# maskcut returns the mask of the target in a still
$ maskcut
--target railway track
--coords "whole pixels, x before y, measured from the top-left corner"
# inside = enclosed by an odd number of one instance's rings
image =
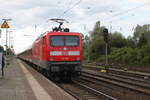
[[[95,89],[84,84],[80,81],[76,80],[73,80],[71,83],[65,82],[58,84],[60,83],[55,82],[56,86],[57,85],[71,95],[78,100],[117,100],[117,99],[102,92],[98,91]],[[41,72],[39,73],[43,74],[47,79],[49,79],[46,75]],[[37,71],[36,68],[35,70]]]
[[[108,71],[109,69],[109,73],[114,73],[127,76],[135,77],[141,79],[143,79],[150,80],[150,74],[148,73],[146,73],[134,71],[127,70],[127,71],[119,69],[113,68],[109,68]]]
[[[76,80],[75,80],[71,82],[67,82],[59,83],[53,81],[53,82],[65,91],[71,95],[78,100],[116,100],[116,99],[106,94],[96,90],[91,87],[88,86],[84,84],[81,84],[83,83]],[[40,72],[38,73],[40,73],[48,79],[49,79],[46,75]],[[37,71],[36,68],[35,70]],[[29,66],[31,66],[30,64]]]
[[[73,80],[73,83],[71,84],[61,84],[61,88],[62,88],[66,91],[72,95],[78,99],[76,100],[118,100],[116,99],[127,100],[131,99],[134,100],[149,100],[150,96],[150,83],[142,80],[134,79],[135,78],[128,79],[127,77],[119,76],[114,75],[114,77],[112,74],[109,76],[102,74],[104,75],[100,75],[97,73],[93,73],[84,71],[81,76],[79,80]],[[120,88],[118,88],[118,87],[120,87],[126,89],[131,92],[124,92],[124,90],[119,90]],[[111,85],[113,85],[117,86],[114,88],[117,88],[119,89],[115,89],[113,88],[115,87]],[[101,82],[104,82],[102,85]],[[106,87],[108,88],[110,89],[106,89]],[[103,87],[104,85],[104,89]],[[124,94],[125,93],[127,94]]]
[[[134,71],[126,69],[120,69],[112,68],[108,68],[108,73],[117,74],[125,76],[135,77],[140,79],[149,80],[150,80],[150,74],[149,73]],[[83,67],[88,69],[95,70],[99,70],[104,69],[104,66],[100,66],[90,65],[83,64]]]
[[[128,89],[132,91],[134,91],[138,93],[143,94],[147,96],[150,95],[150,82],[142,80],[139,80],[135,78],[131,78],[131,77],[129,78],[124,76],[108,74],[102,74],[90,71],[91,70],[86,70],[85,72],[85,69],[82,73],[81,79],[84,80],[85,80],[92,83],[93,82],[99,84],[99,82],[103,82],[109,84],[109,86],[107,87],[111,88],[110,85],[112,85],[126,89]]]
[[[129,76],[122,75],[110,73],[107,73],[108,75],[121,78],[124,79],[126,79],[131,80],[135,82],[135,81],[138,82],[142,82],[150,84],[150,81],[143,79]]]
[[[60,87],[73,96],[78,100],[117,100],[117,99],[104,93],[97,90],[93,88],[88,86],[89,85],[83,84],[84,82],[77,80],[73,80],[72,83],[66,84],[58,84]]]

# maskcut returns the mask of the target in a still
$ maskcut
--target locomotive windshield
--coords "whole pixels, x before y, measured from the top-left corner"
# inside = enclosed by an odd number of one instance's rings
[[[79,42],[79,37],[75,36],[51,36],[50,41],[51,39],[51,45],[54,46],[78,46]]]
[[[66,46],[78,46],[78,44],[79,38],[76,36],[65,36],[65,42]]]
[[[64,36],[52,36],[51,39],[51,45],[54,46],[64,46]]]

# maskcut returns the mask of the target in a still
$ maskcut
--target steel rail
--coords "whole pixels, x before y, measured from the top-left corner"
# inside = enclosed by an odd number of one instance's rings
[[[138,78],[140,79],[137,78],[123,75],[116,74],[110,73],[107,75],[110,75],[115,77],[124,78],[122,79],[127,79],[135,81],[142,82],[150,84],[150,81],[149,81],[142,79]]]
[[[143,83],[139,83],[135,81],[127,79],[124,79],[116,77],[112,76],[114,77],[106,75],[99,75],[101,74],[97,75],[92,74],[94,73],[83,72],[83,73],[94,76],[99,77],[104,77],[104,78],[116,81],[128,84],[136,86],[143,88],[145,88],[150,89],[150,84],[149,83],[145,83],[145,81],[143,85]]]
[[[113,100],[117,100],[117,99],[102,92],[96,90],[84,84],[79,83],[75,81],[73,81],[74,83],[80,85],[80,86],[85,88],[96,93],[108,98],[108,99]]]
[[[58,86],[65,91],[76,99],[78,100],[82,100],[82,99],[70,91],[65,88],[59,84],[56,83],[57,87]]]
[[[145,72],[134,71],[130,70],[125,71],[121,69],[113,68],[108,68],[109,71],[113,71],[126,73],[133,74],[141,76],[146,76],[150,77],[150,74]],[[84,67],[92,68],[98,68],[96,69],[106,68],[102,65],[103,66],[95,65],[89,65],[83,64]],[[91,66],[92,66],[93,67],[91,67]]]
[[[116,85],[122,87],[130,89],[136,91],[141,92],[146,94],[150,94],[150,91],[146,89],[139,87],[140,85],[135,84],[131,83],[130,85],[130,82],[126,82],[124,81],[118,80],[111,78],[110,79],[107,75],[107,77],[102,75],[95,75],[88,72],[82,72],[82,76],[88,77],[94,79],[102,81]],[[87,73],[87,75],[83,75],[83,73]]]

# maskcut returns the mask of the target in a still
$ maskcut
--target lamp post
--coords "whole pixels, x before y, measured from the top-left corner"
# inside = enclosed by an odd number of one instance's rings
[[[10,33],[14,31],[8,31],[8,41],[9,41],[8,45],[9,49],[11,45],[11,34]]]
[[[2,32],[0,28],[0,39],[1,37],[1,32]]]
[[[13,41],[14,38],[15,37],[10,37],[10,46],[11,46],[15,43],[13,42],[14,40]]]

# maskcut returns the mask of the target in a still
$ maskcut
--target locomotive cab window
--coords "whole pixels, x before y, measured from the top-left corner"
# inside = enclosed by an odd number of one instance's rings
[[[65,39],[66,44],[65,42],[66,46],[78,46],[79,42],[79,37],[75,36],[66,36]]]
[[[79,37],[77,36],[51,36],[50,39],[51,42],[51,46],[78,46],[79,44]]]
[[[64,36],[52,36],[51,39],[51,45],[54,46],[64,46]]]

